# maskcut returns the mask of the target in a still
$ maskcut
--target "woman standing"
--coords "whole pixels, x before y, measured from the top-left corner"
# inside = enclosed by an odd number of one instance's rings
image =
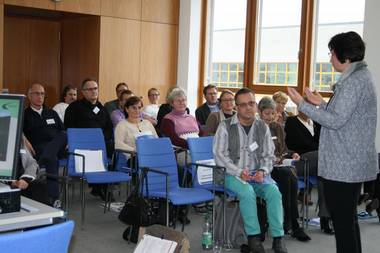
[[[337,253],[362,253],[359,225],[357,219],[357,204],[362,182],[374,180],[378,171],[378,162],[375,147],[375,140],[377,116],[377,101],[374,84],[366,63],[363,61],[365,53],[365,44],[359,35],[354,32],[348,32],[335,35],[330,41],[328,45],[330,52],[330,61],[336,71],[342,73],[339,80],[333,87],[333,95],[327,104],[318,93],[314,94],[307,88],[305,92],[310,103],[306,102],[294,88],[288,88],[289,95],[293,102],[297,104],[298,109],[322,125],[319,146],[318,174],[323,180],[326,203],[331,215],[335,232]]]

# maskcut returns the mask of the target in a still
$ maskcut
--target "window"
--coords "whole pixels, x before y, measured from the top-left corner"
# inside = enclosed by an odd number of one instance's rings
[[[331,91],[331,85],[339,79],[340,74],[335,71],[329,61],[330,59],[328,55],[329,51],[328,47],[328,43],[331,37],[338,33],[343,32],[354,31],[362,36],[363,31],[365,0],[336,0],[332,1],[326,0],[320,0],[316,2],[317,15],[316,16],[314,40],[315,41],[314,54],[314,61],[312,65],[312,71],[314,78],[311,82],[311,88],[320,91]]]
[[[208,27],[205,36],[205,72],[205,76],[200,85],[212,83],[220,87],[234,88],[247,87],[253,88],[256,93],[265,94],[271,94],[279,90],[285,91],[287,86],[296,87],[299,92],[303,93],[305,86],[323,92],[326,97],[331,91],[331,85],[339,79],[340,73],[336,72],[329,61],[328,50],[328,41],[334,35],[341,32],[355,31],[362,35],[363,31],[365,0],[223,0],[208,0],[207,13]]]
[[[298,56],[300,37],[300,28],[301,20],[302,0],[294,0],[290,1],[278,0],[259,0],[258,5],[259,13],[257,18],[255,56],[255,66],[260,66],[260,71],[255,70],[253,83],[263,85],[277,85],[296,86],[295,78],[297,76],[298,68]],[[261,66],[267,63],[267,69],[263,72]],[[289,64],[293,64],[291,68],[285,67]],[[265,79],[262,78],[264,73]]]
[[[209,61],[206,65],[208,69],[206,73],[206,85],[211,83],[219,87],[238,88],[243,87],[244,71],[244,63],[245,33],[247,6],[247,0],[210,0],[211,6],[209,43],[208,57]]]

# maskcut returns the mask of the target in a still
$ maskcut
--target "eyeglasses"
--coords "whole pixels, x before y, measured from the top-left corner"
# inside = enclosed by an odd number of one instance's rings
[[[91,88],[85,88],[82,90],[87,91],[97,91],[98,89],[98,87],[93,87]]]
[[[159,96],[161,94],[155,93],[151,94],[148,95],[150,96]]]
[[[255,101],[251,101],[247,103],[240,103],[236,105],[239,106],[239,107],[244,109],[249,107],[253,107],[256,106],[256,102]]]
[[[31,92],[30,94],[32,95],[39,96],[45,96],[45,92]]]
[[[205,94],[207,95],[216,96],[217,94],[217,92],[211,92],[209,93]]]

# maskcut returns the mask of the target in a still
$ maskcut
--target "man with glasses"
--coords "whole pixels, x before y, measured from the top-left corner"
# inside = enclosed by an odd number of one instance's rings
[[[54,110],[48,108],[44,105],[45,95],[45,89],[41,84],[35,83],[28,90],[27,96],[30,103],[29,107],[25,109],[23,131],[28,141],[28,147],[38,162],[41,168],[45,168],[47,173],[53,175],[58,175],[58,159],[63,157],[63,153],[67,143],[67,138],[62,121]],[[50,202],[56,206],[60,206],[59,201],[59,185],[57,179],[52,177],[47,177],[48,193]]]
[[[98,83],[92,79],[85,79],[82,83],[81,89],[82,91],[83,99],[75,101],[70,104],[66,110],[65,117],[64,121],[66,128],[101,128],[103,132],[105,140],[107,152],[107,156],[111,157],[114,149],[113,138],[113,128],[109,113],[107,111],[103,105],[98,101],[99,89]],[[100,185],[94,185],[91,192],[94,196],[98,196],[105,200],[105,195],[104,186]]]
[[[283,215],[282,198],[278,188],[270,175],[275,158],[274,153],[274,146],[269,128],[263,121],[255,119],[257,108],[253,91],[244,87],[238,91],[235,96],[235,102],[237,106],[237,113],[233,116],[225,120],[220,124],[215,136],[213,150],[216,164],[226,168],[226,175],[225,179],[226,187],[237,194],[240,201],[239,205],[244,224],[245,231],[248,237],[248,242],[251,252],[256,253],[261,253],[265,252],[260,239],[260,226],[258,220],[256,198],[257,196],[261,197],[266,201],[269,226],[273,239],[272,247],[275,253],[286,253],[287,250],[282,239],[284,235],[283,224]]]
[[[129,90],[129,88],[127,84],[123,82],[117,84],[116,89],[115,88],[117,97],[115,100],[109,101],[104,104],[104,106],[107,111],[110,116],[111,114],[114,110],[118,109],[119,105],[119,101],[121,93],[126,90]]]
[[[218,97],[217,99],[218,94],[217,87],[214,85],[210,84],[206,86],[205,86],[203,90],[203,94],[206,100],[206,102],[196,109],[195,114],[196,114],[196,118],[200,125],[203,126],[205,125],[208,117],[211,112],[218,112],[219,110]]]

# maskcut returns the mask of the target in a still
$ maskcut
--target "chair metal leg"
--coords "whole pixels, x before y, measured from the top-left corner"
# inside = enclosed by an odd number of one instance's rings
[[[108,203],[109,199],[108,188],[109,188],[107,184],[105,187],[105,198],[104,209],[104,213],[106,213]]]
[[[84,229],[85,217],[85,203],[84,186],[84,180],[85,179],[81,178],[81,206],[82,204],[81,209],[81,227],[82,231]]]
[[[182,233],[184,230],[187,219],[187,218],[189,207],[190,206],[186,205],[185,210],[185,212],[182,224],[182,231],[181,229]]]

